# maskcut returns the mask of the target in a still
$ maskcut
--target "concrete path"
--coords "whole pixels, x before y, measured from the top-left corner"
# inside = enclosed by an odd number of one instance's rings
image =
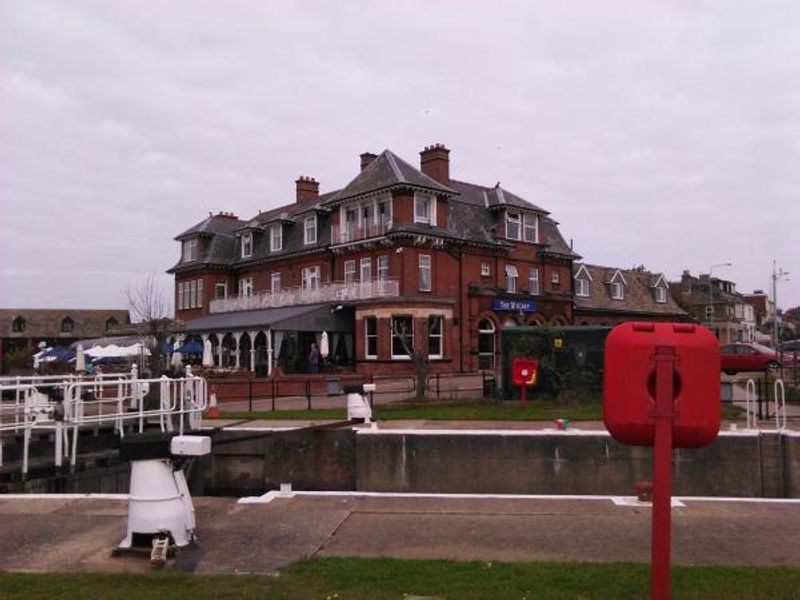
[[[617,506],[610,499],[401,497],[397,496],[303,493],[287,498],[276,498],[267,503],[245,504],[229,498],[196,498],[199,548],[181,552],[170,568],[201,572],[239,572],[270,573],[300,559],[318,556],[346,556],[521,561],[649,561],[650,506]],[[126,524],[126,500],[72,499],[62,497],[13,499],[0,496],[0,565],[9,570],[60,571],[143,571],[151,569],[145,557],[129,556],[112,558],[109,553],[124,535]],[[705,501],[684,499],[685,507],[673,508],[673,553],[676,564],[800,565],[800,501]]]

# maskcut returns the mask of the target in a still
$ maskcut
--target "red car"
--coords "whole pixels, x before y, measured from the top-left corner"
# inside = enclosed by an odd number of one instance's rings
[[[721,346],[721,370],[727,374],[731,375],[741,371],[760,371],[777,368],[781,366],[778,355],[775,351],[770,348],[757,343],[736,343]]]

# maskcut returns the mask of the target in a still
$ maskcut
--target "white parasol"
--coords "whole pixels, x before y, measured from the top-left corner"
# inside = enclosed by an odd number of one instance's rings
[[[176,368],[180,367],[182,364],[182,354],[177,350],[180,346],[180,342],[176,341],[173,346],[173,351],[171,361],[171,365]]]
[[[75,372],[84,372],[86,367],[85,360],[85,356],[83,347],[79,344],[76,349],[75,368]]]
[[[214,361],[212,351],[212,344],[210,340],[206,339],[204,343],[204,348],[202,362],[202,367],[214,367]]]
[[[320,346],[319,350],[321,358],[327,358],[330,352],[329,349],[329,341],[327,332],[323,331],[321,335],[320,342]]]

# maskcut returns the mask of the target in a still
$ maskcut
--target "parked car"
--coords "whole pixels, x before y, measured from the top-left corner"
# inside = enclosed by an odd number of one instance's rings
[[[800,339],[792,340],[780,343],[778,347],[780,352],[787,353],[792,353],[795,357],[800,356]]]
[[[757,343],[735,343],[721,346],[721,370],[727,374],[734,374],[740,371],[762,371],[766,369],[780,368],[781,364],[777,353],[768,347]]]

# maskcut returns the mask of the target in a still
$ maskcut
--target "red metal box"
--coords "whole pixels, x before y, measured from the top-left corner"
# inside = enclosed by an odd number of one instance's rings
[[[512,368],[512,380],[515,386],[534,386],[537,380],[539,364],[537,359],[521,357],[513,359]]]
[[[644,323],[628,322],[615,327],[608,336],[605,345],[603,399],[603,416],[606,427],[616,440],[626,444],[653,446],[655,434],[655,422],[653,417],[655,406],[656,372],[655,353],[658,347],[674,348],[673,392],[675,415],[673,425],[673,447],[701,447],[716,439],[720,425],[720,353],[718,341],[709,330],[701,326],[679,323]]]

